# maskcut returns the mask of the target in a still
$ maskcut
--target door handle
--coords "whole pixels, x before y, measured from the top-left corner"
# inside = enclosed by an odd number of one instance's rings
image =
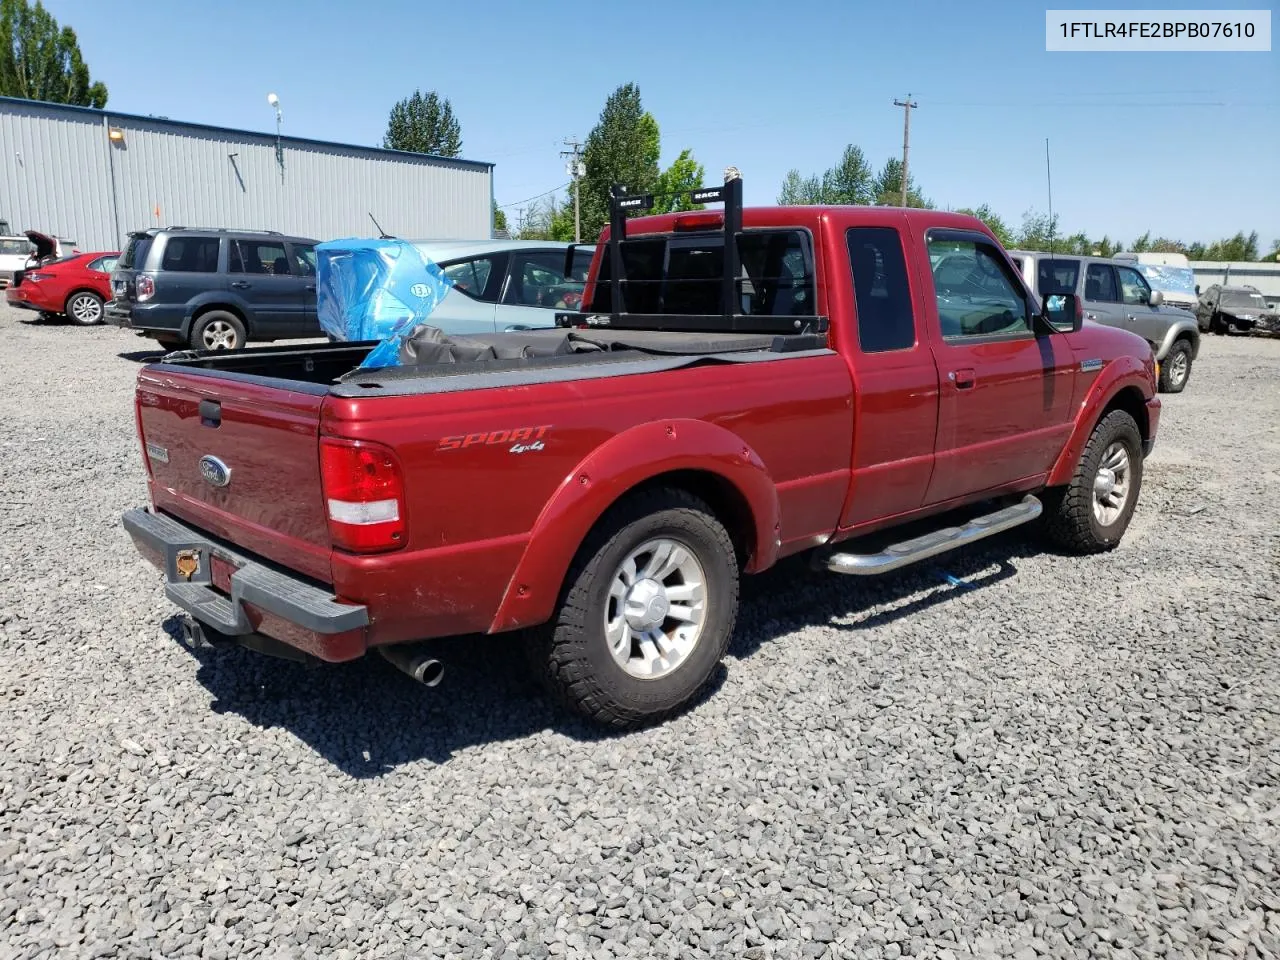
[[[1097,322],[1098,318],[1097,313],[1088,312],[1084,315],[1086,320]]]
[[[957,390],[971,389],[975,383],[975,375],[974,370],[968,368],[951,372],[948,376],[955,385]]]
[[[304,286],[307,291],[315,291],[316,287],[315,283],[309,283]]]
[[[233,288],[242,289],[247,289],[251,287],[250,283],[246,281],[234,281],[230,284]]]

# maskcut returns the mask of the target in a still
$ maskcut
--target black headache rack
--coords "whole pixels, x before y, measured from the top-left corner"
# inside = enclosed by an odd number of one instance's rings
[[[775,349],[790,350],[826,347],[829,318],[812,313],[781,315],[740,312],[742,284],[751,278],[739,276],[742,267],[738,241],[744,235],[743,222],[742,179],[736,168],[727,168],[723,185],[661,194],[629,194],[625,186],[615,184],[610,191],[610,233],[605,252],[609,275],[606,281],[597,276],[595,287],[606,284],[610,293],[609,312],[584,309],[574,312],[556,312],[556,325],[563,327],[604,327],[617,330],[653,330],[675,332],[749,333],[800,336],[785,345],[775,340]],[[654,234],[628,239],[626,226],[629,213],[652,209],[657,196],[685,197],[695,204],[723,203],[723,269],[720,278],[680,279],[677,283],[717,282],[720,287],[720,313],[636,313],[627,310],[626,290],[628,286],[668,283],[666,262],[658,280],[627,278],[623,250],[627,244],[654,240]],[[761,281],[792,283],[793,277],[757,277]],[[806,252],[807,265],[812,269],[812,251]],[[699,237],[713,231],[698,229]]]

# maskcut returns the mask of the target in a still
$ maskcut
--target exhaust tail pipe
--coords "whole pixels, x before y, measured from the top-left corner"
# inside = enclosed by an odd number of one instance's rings
[[[392,645],[378,647],[379,653],[394,666],[426,687],[435,687],[442,681],[445,666],[438,660],[412,645]]]

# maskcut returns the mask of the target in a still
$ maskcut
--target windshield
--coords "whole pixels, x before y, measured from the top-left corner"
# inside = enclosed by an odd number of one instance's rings
[[[1260,310],[1265,308],[1264,298],[1259,294],[1243,291],[1229,291],[1223,293],[1220,301],[1223,306],[1234,307],[1252,307]]]
[[[1166,294],[1180,295],[1193,300],[1196,296],[1194,273],[1191,268],[1148,264],[1135,264],[1148,281],[1153,290],[1158,290]]]

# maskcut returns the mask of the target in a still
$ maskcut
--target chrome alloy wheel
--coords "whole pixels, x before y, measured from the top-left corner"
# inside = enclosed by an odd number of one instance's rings
[[[687,547],[672,539],[658,538],[646,542],[628,554],[611,577],[604,618],[605,634],[611,652],[618,665],[632,677],[649,680],[665,677],[681,666],[699,641],[707,615],[707,587],[702,566]]]
[[[89,294],[81,294],[74,297],[69,304],[69,309],[73,319],[78,323],[84,325],[95,325],[102,319],[103,309],[101,301]]]
[[[1126,506],[1131,487],[1130,480],[1131,471],[1130,456],[1123,442],[1115,441],[1106,449],[1094,481],[1093,513],[1100,526],[1109,526],[1117,520]]]
[[[201,340],[205,348],[211,350],[232,350],[238,346],[238,338],[237,331],[227,322],[220,320],[214,320],[207,324],[201,333]]]

